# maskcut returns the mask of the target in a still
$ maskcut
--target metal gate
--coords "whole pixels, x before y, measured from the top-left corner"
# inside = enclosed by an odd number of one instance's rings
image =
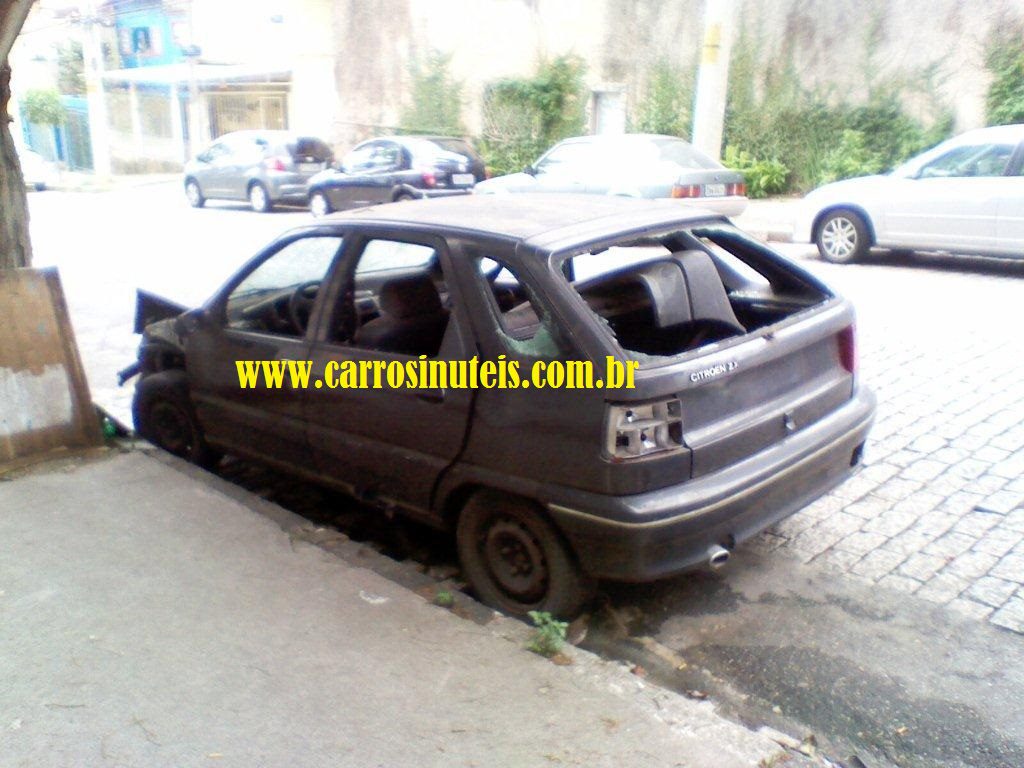
[[[83,98],[66,96],[62,98],[65,107],[66,121],[61,131],[62,137],[64,159],[70,170],[93,170],[93,165],[87,100]]]
[[[214,138],[233,131],[257,129],[287,129],[287,95],[279,93],[268,94],[252,93],[218,93],[208,95],[210,134]]]

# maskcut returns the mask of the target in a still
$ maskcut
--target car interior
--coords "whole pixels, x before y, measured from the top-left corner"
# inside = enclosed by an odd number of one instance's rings
[[[763,328],[829,298],[828,291],[784,269],[762,252],[759,246],[728,227],[714,227],[673,234],[666,237],[618,244],[570,257],[562,263],[562,271],[586,305],[606,326],[622,349],[640,358],[674,356]],[[506,331],[515,339],[530,339],[539,326],[538,314],[517,283],[507,277],[493,282],[495,297]]]
[[[640,357],[671,357],[768,326],[831,297],[824,287],[785,268],[757,243],[723,224],[671,233],[662,237],[628,241],[569,256],[561,262],[561,270],[589,310],[601,320],[623,350]],[[331,320],[331,341],[368,349],[414,356],[436,357],[442,346],[451,311],[451,300],[436,250],[426,245],[373,239],[365,247]],[[305,333],[322,278],[329,262],[321,262],[299,261],[305,268],[296,273],[292,264],[288,283],[253,292],[236,289],[229,303],[229,326],[297,337]],[[482,256],[477,259],[481,276],[490,288],[501,327],[514,342],[533,340],[541,326],[541,312],[515,274],[505,264]]]

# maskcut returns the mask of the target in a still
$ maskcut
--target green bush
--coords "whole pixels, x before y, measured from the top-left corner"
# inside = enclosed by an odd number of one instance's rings
[[[61,101],[60,95],[56,90],[44,89],[35,89],[27,91],[22,99],[22,106],[25,116],[29,122],[41,125],[49,125],[54,126],[63,124],[66,118],[64,106]]]
[[[986,96],[987,121],[989,125],[1011,124],[1024,122],[1024,48],[1021,44],[1021,30],[1005,32],[991,42],[986,52],[986,67],[993,77]]]
[[[501,174],[520,171],[556,142],[583,133],[586,96],[583,80],[585,65],[579,57],[568,55],[541,62],[535,75],[529,78],[507,78],[488,85],[484,95],[484,128],[480,143],[481,152],[492,173]]]
[[[745,178],[748,198],[763,198],[767,196],[784,192],[787,188],[789,170],[785,165],[775,158],[760,160],[756,159],[747,152],[727,145],[722,162],[727,167],[742,172]]]
[[[630,123],[630,130],[635,132],[668,135],[689,139],[692,119],[693,88],[692,77],[663,57],[649,71],[643,95],[635,107]]]
[[[549,612],[531,611],[527,613],[537,628],[526,649],[549,658],[560,652],[565,642],[568,623],[555,619]]]
[[[400,132],[405,133],[433,134],[453,136],[461,136],[465,133],[461,121],[461,99],[462,85],[453,79],[449,70],[451,57],[433,50],[423,61],[413,61],[410,69],[411,79],[411,101],[402,112]]]
[[[843,131],[838,145],[828,152],[823,158],[819,183],[826,183],[843,179],[874,174],[883,169],[884,164],[880,157],[867,147],[864,134],[858,130],[847,129]]]
[[[767,65],[759,61],[757,46],[742,32],[733,51],[724,132],[725,145],[734,147],[734,153],[746,152],[748,158],[775,160],[788,170],[785,191],[804,192],[826,181],[888,169],[948,136],[953,125],[949,113],[931,105],[935,118],[928,129],[921,121],[907,114],[901,96],[908,92],[932,92],[930,70],[913,77],[891,77],[886,87],[869,87],[870,96],[866,104],[854,104],[821,91],[803,89],[791,61],[792,53],[781,53]],[[748,191],[757,195],[757,171],[748,177]]]

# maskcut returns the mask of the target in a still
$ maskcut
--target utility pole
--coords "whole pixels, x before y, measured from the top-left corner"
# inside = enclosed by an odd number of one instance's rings
[[[202,126],[202,117],[197,72],[197,61],[202,51],[196,44],[195,36],[194,5],[195,0],[189,0],[188,9],[188,43],[185,53],[188,63],[189,87],[188,116],[188,157],[196,155],[205,143],[206,139]]]
[[[695,94],[692,141],[695,146],[714,158],[720,159],[728,84],[728,73],[735,20],[735,10],[736,0],[705,0],[704,15],[704,38]]]
[[[85,62],[85,73],[89,120],[89,130],[94,174],[99,179],[107,179],[111,173],[111,164],[108,119],[103,81],[104,62],[101,31],[102,25],[97,13],[94,0],[90,0],[86,5],[86,13],[82,19],[86,34],[83,47]]]

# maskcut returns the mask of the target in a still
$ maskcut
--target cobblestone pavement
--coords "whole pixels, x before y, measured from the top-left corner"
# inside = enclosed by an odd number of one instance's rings
[[[760,547],[794,551],[802,559],[935,602],[1024,634],[1024,338],[1019,327],[1024,311],[1024,264],[922,256],[839,267],[818,261],[807,246],[779,246],[856,303],[861,376],[879,395],[877,419],[867,444],[865,467],[847,483],[761,536]]]

